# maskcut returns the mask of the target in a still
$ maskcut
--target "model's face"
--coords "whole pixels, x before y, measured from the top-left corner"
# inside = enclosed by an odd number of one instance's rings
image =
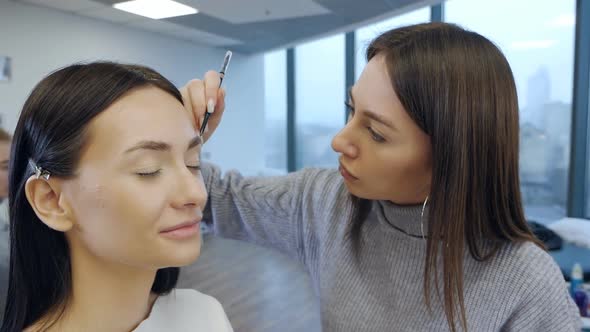
[[[85,250],[104,260],[142,268],[153,269],[186,265],[194,261],[200,253],[200,243],[199,223],[207,196],[200,170],[200,155],[201,139],[192,127],[182,104],[171,95],[157,88],[149,87],[135,90],[120,99],[95,118],[88,126],[88,141],[80,159],[77,176],[62,182],[62,195],[72,210],[75,226],[65,234],[72,250]],[[166,231],[182,225],[188,225],[174,231]]]

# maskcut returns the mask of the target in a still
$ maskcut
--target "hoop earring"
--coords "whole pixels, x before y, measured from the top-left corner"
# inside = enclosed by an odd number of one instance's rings
[[[430,196],[427,196],[423,204],[422,210],[421,213],[421,234],[423,239],[425,239],[423,223],[423,218],[425,210],[425,208],[427,204],[429,197]]]

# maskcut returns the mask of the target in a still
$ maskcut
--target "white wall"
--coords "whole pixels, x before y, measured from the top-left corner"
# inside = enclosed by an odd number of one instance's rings
[[[200,78],[209,69],[219,70],[225,50],[193,44],[167,36],[131,28],[111,23],[73,15],[55,10],[4,0],[0,0],[0,55],[11,56],[13,65],[11,82],[0,82],[0,111],[3,127],[13,133],[23,104],[34,85],[50,72],[60,67],[79,61],[106,60],[143,64],[155,69],[179,86],[196,77]],[[224,85],[227,90],[226,111],[222,124],[214,136],[204,147],[205,155],[210,155],[210,159],[224,168],[237,168],[248,174],[264,167],[263,139],[264,135],[264,57],[260,55],[253,56],[234,54]]]

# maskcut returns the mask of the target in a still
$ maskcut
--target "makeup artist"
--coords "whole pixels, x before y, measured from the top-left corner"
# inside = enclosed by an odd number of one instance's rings
[[[366,54],[368,63],[349,93],[350,118],[344,128],[333,138],[332,147],[339,155],[340,170],[305,169],[284,176],[246,178],[235,172],[222,173],[214,165],[205,165],[202,171],[209,197],[203,218],[219,236],[245,240],[278,249],[303,263],[310,274],[320,300],[323,331],[577,331],[580,323],[579,313],[569,296],[560,270],[526,225],[519,185],[519,126],[516,88],[509,64],[499,49],[479,34],[446,23],[430,23],[395,29],[384,33],[371,42]],[[203,80],[193,80],[182,89],[188,110],[199,127],[209,99],[218,105],[210,120],[205,139],[214,131],[222,116],[224,92],[218,89],[219,75],[209,71]]]

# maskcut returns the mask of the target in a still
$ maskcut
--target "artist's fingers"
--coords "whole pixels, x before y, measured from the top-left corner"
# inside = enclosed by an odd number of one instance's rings
[[[206,73],[204,78],[205,94],[205,99],[207,103],[207,112],[212,113],[215,111],[215,107],[217,102],[218,92],[221,78],[219,73],[211,70]]]
[[[215,131],[220,123],[225,109],[225,91],[222,87],[218,91],[218,95],[216,99],[216,106],[214,112],[210,115],[205,131],[203,135],[203,141],[207,141]]]
[[[189,113],[189,118],[191,119],[193,126],[196,130],[200,130],[200,127],[203,120],[203,117],[206,111],[205,92],[205,87],[203,81],[197,79],[193,79],[180,89],[186,111]]]

